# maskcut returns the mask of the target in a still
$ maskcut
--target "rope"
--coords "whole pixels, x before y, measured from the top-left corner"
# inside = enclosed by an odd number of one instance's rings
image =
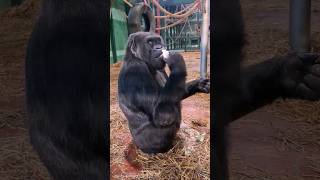
[[[179,24],[184,21],[192,14],[193,14],[193,11],[190,11],[193,9],[189,9],[191,10],[187,12],[189,13],[184,14],[184,17],[180,19],[172,24],[162,27],[158,28],[156,28],[156,30],[160,30],[172,27]]]
[[[183,13],[191,8],[195,7],[193,6],[198,6],[197,2],[196,2],[191,5],[180,11],[176,13],[173,14],[175,15],[179,15],[183,14]],[[166,15],[164,16],[155,16],[155,18],[163,19],[166,18],[173,17],[170,15]]]
[[[160,8],[158,9],[169,17],[181,18],[185,18],[187,15],[188,14],[189,16],[190,12],[191,12],[197,8],[199,4],[199,2],[196,2],[192,8],[188,10],[185,14],[173,14],[168,11],[161,6],[156,0],[151,0],[157,8]],[[159,18],[162,16],[158,17],[160,16],[157,17]],[[166,18],[168,17],[163,17]]]
[[[123,0],[123,2],[125,2],[128,6],[133,7],[133,5],[129,2],[127,0]]]
[[[161,30],[165,29],[170,28],[184,22],[192,13],[193,15],[194,10],[199,6],[199,0],[195,0],[197,1],[192,5],[191,5],[184,9],[176,13],[171,13],[165,9],[155,0],[151,0],[155,6],[159,8],[160,11],[166,14],[165,16],[155,16],[155,18],[163,19],[166,18],[172,17],[177,18],[181,18],[175,22],[174,23],[163,27],[157,28],[155,29],[157,30]],[[133,7],[133,5],[129,2],[127,0],[123,0],[128,6]],[[145,5],[146,4],[146,0],[144,0]],[[185,14],[182,14],[183,13]]]
[[[156,30],[160,30],[172,27],[181,23],[187,19],[188,17],[189,16],[185,17],[181,19],[180,19],[172,24],[158,28],[156,28]]]

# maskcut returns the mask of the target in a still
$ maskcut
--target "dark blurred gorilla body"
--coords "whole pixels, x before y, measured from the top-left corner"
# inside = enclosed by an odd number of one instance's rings
[[[187,73],[183,57],[177,53],[171,53],[168,58],[164,58],[162,54],[163,42],[162,38],[154,33],[144,32],[139,32],[130,35],[123,64],[119,76],[118,84],[119,104],[128,121],[130,130],[133,137],[133,141],[144,153],[162,153],[167,151],[172,147],[172,143],[177,132],[180,126],[181,118],[181,101],[186,98],[198,92],[209,93],[209,79],[199,79],[186,83],[186,77]],[[170,74],[168,77],[164,69],[167,63],[170,70]]]
[[[297,98],[311,100],[318,100],[320,96],[320,60],[319,55],[307,53],[302,54],[290,53],[285,56],[274,57],[261,63],[240,69],[240,64],[242,57],[241,50],[244,44],[243,27],[240,4],[238,0],[216,0],[212,2],[213,12],[212,24],[213,26],[213,78],[214,84],[213,107],[213,119],[212,128],[215,135],[213,138],[214,144],[213,156],[214,160],[214,174],[218,180],[228,180],[227,146],[226,128],[229,123],[254,110],[273,101],[278,97],[289,98]]]
[[[108,6],[106,0],[71,0],[65,1],[61,0],[43,0],[42,10],[28,44],[26,62],[26,93],[27,99],[28,121],[31,143],[54,179],[60,180],[83,179],[106,179],[108,174],[107,149],[108,139],[106,135],[107,119],[107,92],[108,75],[107,34]]]

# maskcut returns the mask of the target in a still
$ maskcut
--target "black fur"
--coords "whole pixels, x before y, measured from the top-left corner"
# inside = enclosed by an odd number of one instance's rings
[[[109,141],[106,131],[107,110],[108,57],[107,53],[108,37],[107,32],[108,6],[106,0],[44,0],[40,16],[36,24],[28,45],[26,61],[26,91],[29,129],[31,142],[36,151],[54,179],[60,180],[83,179],[106,179],[108,174],[107,149]]]
[[[200,79],[187,83],[185,82],[187,73],[183,57],[177,53],[171,53],[168,59],[164,61],[159,52],[155,51],[155,45],[162,45],[163,41],[161,37],[155,34],[147,32],[139,32],[130,35],[124,60],[119,77],[119,105],[128,120],[130,130],[135,144],[145,153],[162,153],[167,151],[171,148],[175,136],[180,126],[181,118],[181,101],[197,92],[204,92],[209,93],[209,79]],[[168,65],[171,72],[168,77],[164,70],[165,63]],[[151,38],[158,39],[157,43],[150,45],[147,40]]]
[[[214,150],[212,151],[214,160],[214,174],[218,180],[228,180],[227,146],[226,130],[228,123],[258,108],[271,102],[279,97],[288,98],[298,98],[310,100],[319,100],[320,94],[320,59],[318,54],[304,54],[290,53],[285,56],[274,57],[261,63],[244,68],[240,71],[240,64],[242,57],[241,50],[244,44],[243,27],[240,4],[238,0],[215,0],[212,5],[213,9],[213,14],[212,23],[214,28],[213,33],[213,79],[214,83],[213,108],[213,118],[212,129],[215,135],[213,138]]]

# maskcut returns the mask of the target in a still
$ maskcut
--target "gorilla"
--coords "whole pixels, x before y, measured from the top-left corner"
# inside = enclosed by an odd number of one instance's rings
[[[145,153],[163,153],[172,148],[174,138],[180,126],[181,118],[181,101],[186,98],[198,92],[209,93],[210,89],[210,84],[209,79],[199,79],[186,83],[186,75],[187,75],[185,63],[183,58],[180,54],[175,53],[163,54],[164,45],[161,36],[150,32],[136,32],[129,36],[126,52],[119,76],[118,83],[118,89],[119,105],[121,109],[128,121],[130,131],[133,137],[134,144]],[[170,75],[168,76],[164,69],[167,64],[170,70]]]
[[[213,12],[212,20],[213,28],[213,71],[214,90],[213,101],[213,117],[212,130],[214,134],[212,137],[214,150],[212,151],[214,175],[218,180],[228,180],[227,145],[227,141],[226,130],[229,123],[254,110],[271,102],[279,97],[286,98],[296,98],[308,100],[319,100],[320,96],[320,58],[318,54],[289,52],[287,55],[275,57],[264,61],[260,63],[243,68],[239,68],[242,58],[242,48],[244,44],[243,25],[239,0],[216,0],[212,2]]]
[[[61,0],[43,0],[40,14],[28,43],[26,61],[26,95],[30,141],[42,161],[53,178],[58,180],[93,179],[106,179],[109,173],[108,162],[108,151],[109,139],[106,132],[109,123],[107,114],[108,110],[108,66],[107,55],[108,35],[107,31],[108,9],[108,2],[104,0],[71,0],[65,1]]]

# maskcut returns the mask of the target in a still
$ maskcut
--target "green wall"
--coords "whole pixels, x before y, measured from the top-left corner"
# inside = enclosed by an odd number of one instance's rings
[[[0,0],[0,9],[10,7],[11,5],[11,0]]]
[[[125,5],[122,0],[114,0],[111,6],[110,27],[110,63],[115,63],[123,59],[125,51],[125,49],[128,37],[127,20],[127,16],[125,12]]]
[[[0,0],[0,9],[7,8],[11,6],[13,6],[21,4],[21,2],[24,0]]]

